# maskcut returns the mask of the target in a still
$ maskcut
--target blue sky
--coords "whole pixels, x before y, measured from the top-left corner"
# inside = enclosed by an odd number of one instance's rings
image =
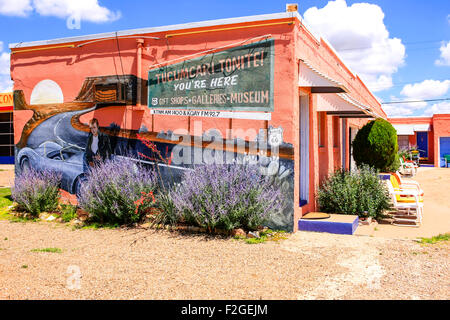
[[[299,2],[299,12],[315,32],[328,39],[338,52],[346,64],[362,78],[377,97],[382,101],[408,101],[441,99],[450,98],[450,0],[387,0],[355,1],[349,0],[319,1],[303,0]],[[287,1],[269,0],[187,1],[173,0],[169,1],[69,0],[0,0],[0,91],[8,90],[12,84],[8,81],[9,65],[9,43],[25,42],[128,29],[166,25],[242,16],[284,12]],[[450,100],[384,105],[385,111],[392,116],[417,116],[435,113],[450,113]],[[74,14],[81,18],[80,29],[67,28],[67,18]]]

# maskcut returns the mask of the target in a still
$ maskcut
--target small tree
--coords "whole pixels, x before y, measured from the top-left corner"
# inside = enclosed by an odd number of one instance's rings
[[[397,152],[398,151],[397,133],[393,126],[387,121],[381,118],[369,122],[362,128],[358,132],[352,145],[353,147],[353,157],[358,167],[364,164],[368,165],[382,171],[393,171],[397,170],[399,165]]]

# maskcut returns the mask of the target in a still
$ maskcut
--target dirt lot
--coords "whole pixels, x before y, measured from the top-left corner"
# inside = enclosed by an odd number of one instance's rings
[[[12,185],[14,181],[14,165],[0,165],[0,187],[8,187]]]
[[[13,223],[8,221],[0,221],[0,299],[286,299],[450,299],[450,293],[450,242],[442,242],[432,245],[423,245],[411,240],[401,240],[389,238],[389,230],[381,236],[377,236],[382,230],[374,231],[375,236],[352,236],[298,232],[279,242],[268,242],[260,244],[248,244],[240,240],[139,229],[82,229],[74,230],[69,226],[52,222]],[[426,195],[432,197],[433,191],[439,194],[442,185],[449,186],[450,172],[432,168],[427,175],[423,170],[423,185]],[[441,221],[448,224],[448,197],[425,203],[425,216],[433,210]],[[422,228],[394,228],[394,238],[399,238],[398,232],[409,232],[412,240],[425,226],[426,219]],[[57,248],[62,252],[36,252],[32,249]]]
[[[67,226],[47,222],[31,223],[14,223],[0,220],[0,299],[277,299],[450,299],[449,243],[422,245],[415,242],[358,236],[343,236],[327,234],[299,232],[278,243],[272,242],[251,245],[238,240],[207,237],[203,235],[182,235],[165,231],[156,232],[145,230],[73,230]],[[60,248],[62,252],[34,252],[30,250],[44,248]]]

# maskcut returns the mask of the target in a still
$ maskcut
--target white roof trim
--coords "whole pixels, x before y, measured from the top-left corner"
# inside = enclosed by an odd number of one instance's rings
[[[362,103],[346,94],[345,94],[347,97],[362,108],[366,110],[367,110],[368,114],[375,116],[373,117],[376,118],[382,118],[386,120],[388,118],[383,117],[373,110],[373,108]]]
[[[316,69],[310,64],[304,60],[300,60],[299,67],[299,76],[298,87],[337,87],[347,91],[344,85],[321,72]]]
[[[400,135],[414,135],[416,131],[417,132],[430,131],[430,124],[393,124],[393,127],[397,130],[397,134]]]
[[[298,12],[285,12],[279,13],[261,15],[257,15],[242,17],[222,19],[210,20],[198,22],[171,25],[165,26],[144,28],[105,33],[55,39],[49,40],[15,43],[9,44],[9,49],[18,48],[51,45],[75,42],[100,39],[114,37],[128,36],[133,35],[146,34],[179,30],[204,27],[233,24],[246,22],[271,20],[287,18],[296,18],[300,21],[304,22]]]
[[[336,93],[338,94],[330,93],[323,94],[317,94],[317,111],[320,112],[328,111],[331,112],[351,112],[355,111],[362,112],[369,114],[366,109],[358,105],[348,98],[348,95],[344,94]]]
[[[414,131],[430,131],[430,124],[415,124],[414,127]]]
[[[396,130],[397,131],[397,135],[414,135],[414,125],[402,124],[394,124],[393,126]]]

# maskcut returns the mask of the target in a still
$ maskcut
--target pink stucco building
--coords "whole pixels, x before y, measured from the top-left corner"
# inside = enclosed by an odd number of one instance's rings
[[[427,117],[407,117],[389,118],[388,120],[394,127],[397,131],[399,145],[399,149],[404,148],[409,148],[416,145],[420,151],[421,163],[430,164],[436,167],[440,167],[444,166],[443,156],[449,154],[450,154],[450,114],[434,114],[433,116]]]
[[[353,164],[350,144],[358,129],[371,119],[386,116],[379,103],[358,76],[350,70],[327,41],[316,35],[304,22],[297,11],[272,14],[234,18],[115,32],[60,39],[11,44],[11,76],[14,81],[15,109],[15,140],[18,150],[26,148],[37,149],[42,142],[56,138],[43,130],[43,123],[63,112],[65,117],[54,118],[57,138],[64,140],[63,123],[77,131],[74,135],[87,132],[89,119],[98,118],[102,131],[128,141],[136,141],[136,134],[140,133],[155,142],[170,156],[182,137],[201,137],[213,129],[221,135],[224,141],[220,148],[235,155],[258,156],[259,152],[252,148],[253,143],[269,139],[268,156],[279,153],[279,162],[273,164],[274,159],[267,160],[265,165],[285,180],[285,186],[292,203],[274,223],[289,230],[297,231],[297,221],[305,213],[316,210],[316,190],[322,180],[338,167],[350,168]],[[193,144],[188,145],[205,149],[218,149],[217,144]],[[233,146],[233,141],[245,141],[245,149],[240,150]],[[185,89],[191,79],[193,87],[191,91]],[[20,166],[25,160],[16,158],[16,165]]]

